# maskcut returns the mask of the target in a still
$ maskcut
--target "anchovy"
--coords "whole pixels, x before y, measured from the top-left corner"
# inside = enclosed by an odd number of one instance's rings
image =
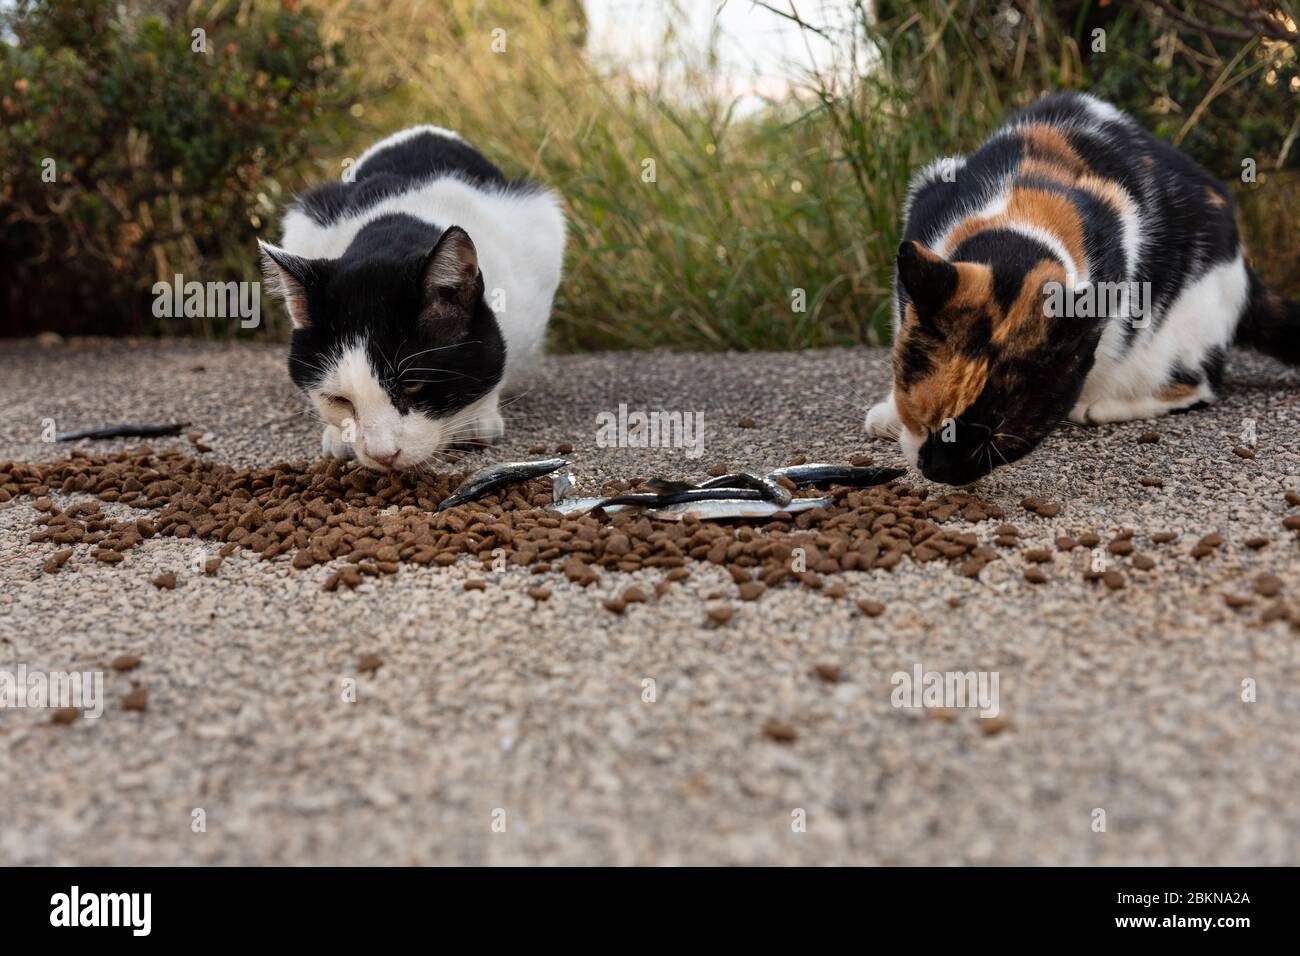
[[[832,485],[863,487],[885,484],[906,474],[906,469],[859,467],[821,463],[810,463],[802,465],[779,468],[767,474],[768,479],[786,478],[798,487]]]
[[[751,489],[705,489],[692,487],[663,493],[636,492],[619,494],[602,498],[570,499],[548,507],[550,511],[563,515],[578,514],[600,509],[610,511],[628,508],[657,509],[675,505],[708,501],[734,501],[759,502],[763,500],[762,493]]]
[[[439,511],[478,499],[495,490],[505,486],[544,476],[561,468],[568,464],[568,460],[562,457],[535,461],[502,463],[485,468],[466,479],[452,495],[442,501],[435,510]]]
[[[606,507],[607,498],[567,498],[562,501],[545,507],[547,511],[564,516],[584,514],[598,508],[602,508],[612,513],[629,509],[627,505],[610,505]]]
[[[660,494],[670,494],[693,490],[722,489],[745,489],[759,491],[764,499],[782,506],[790,502],[792,495],[787,489],[765,477],[746,472],[736,472],[709,479],[697,485],[687,481],[652,479],[644,484]],[[747,497],[745,496],[727,496],[731,497]]]
[[[804,498],[792,500],[786,507],[781,507],[770,501],[758,500],[714,500],[698,502],[687,502],[645,511],[646,515],[659,520],[678,521],[688,518],[699,520],[722,520],[736,518],[763,518],[782,513],[796,513],[814,508],[831,506],[833,498]]]
[[[189,422],[163,424],[120,424],[94,427],[56,434],[56,441],[63,442],[84,439],[108,439],[126,437],[159,437],[176,435],[189,426]]]
[[[738,472],[713,478],[701,483],[699,488],[749,488],[760,491],[765,499],[783,507],[791,502],[792,498],[790,491],[768,477],[762,476],[747,472]]]

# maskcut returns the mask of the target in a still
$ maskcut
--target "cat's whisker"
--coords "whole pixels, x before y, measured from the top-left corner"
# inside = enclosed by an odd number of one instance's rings
[[[456,343],[428,349],[412,354],[399,362],[398,370],[399,374],[403,371],[408,363],[421,356],[429,353],[448,349],[477,344],[481,344],[481,340],[472,340],[466,342]]]

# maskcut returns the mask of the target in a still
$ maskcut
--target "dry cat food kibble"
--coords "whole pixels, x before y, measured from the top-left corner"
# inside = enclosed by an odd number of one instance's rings
[[[733,610],[730,606],[724,605],[713,605],[706,609],[706,615],[709,621],[717,625],[723,625],[729,622],[733,615]]]
[[[1283,586],[1281,579],[1274,575],[1270,574],[1264,574],[1256,578],[1254,584],[1254,589],[1256,593],[1264,597],[1276,597],[1281,593]]]
[[[1138,436],[1136,440],[1138,444],[1152,444],[1160,442],[1160,435],[1155,432],[1146,432]]]
[[[319,565],[325,591],[370,590],[406,565],[448,567],[461,562],[488,572],[506,566],[563,575],[572,586],[589,588],[605,583],[609,574],[657,571],[656,596],[666,594],[671,582],[687,579],[695,562],[715,565],[730,578],[731,586],[711,601],[761,601],[772,588],[798,585],[832,599],[849,595],[841,572],[891,570],[902,561],[942,563],[973,580],[1005,554],[1014,565],[1023,546],[1021,529],[1007,522],[1002,507],[964,492],[909,486],[904,478],[865,487],[830,486],[817,490],[774,479],[798,499],[820,498],[819,506],[727,521],[702,520],[690,515],[664,521],[635,510],[560,514],[545,509],[554,502],[552,477],[533,479],[494,489],[483,497],[439,510],[465,476],[452,474],[377,473],[341,461],[293,462],[262,468],[238,468],[181,454],[137,449],[103,457],[76,452],[66,460],[44,464],[0,463],[0,493],[8,499],[24,495],[41,500],[32,541],[63,546],[43,559],[46,572],[86,568],[86,561],[67,564],[79,545],[97,562],[120,567],[131,552],[153,537],[190,539],[218,550],[202,567],[210,575],[236,550],[266,561],[282,556],[287,566],[309,574]],[[647,597],[640,589],[603,589],[606,609],[618,614]],[[60,509],[61,495],[90,496],[149,512],[111,519],[96,501],[84,499]],[[1101,537],[1091,531],[1053,539],[1060,551],[1098,547]],[[643,492],[643,479],[605,481],[601,495]],[[1062,511],[1058,503],[1027,497],[1023,507],[1043,518]],[[718,604],[707,611],[706,622],[725,623],[740,605]],[[1109,542],[1113,553],[1132,553],[1134,533],[1124,530]],[[1048,564],[1053,556],[1046,548],[1025,549],[1019,560]],[[1197,546],[1210,553],[1223,539],[1210,534]],[[860,601],[863,615],[884,612],[878,602]],[[525,589],[535,602],[549,599],[549,588]],[[1122,588],[1123,575],[1088,577]],[[980,533],[946,525],[960,521],[983,525]],[[1156,544],[1176,539],[1170,531],[1150,535]],[[486,583],[477,577],[463,586],[481,591]],[[731,473],[731,466],[720,462],[710,472]],[[159,576],[159,587],[170,587],[171,574]]]
[[[763,732],[769,739],[781,743],[792,743],[798,738],[797,730],[787,723],[775,720],[770,720],[763,726]]]
[[[1036,497],[1027,497],[1021,501],[1021,506],[1027,510],[1046,518],[1052,518],[1058,516],[1062,508],[1059,503],[1046,501]]]
[[[117,657],[111,662],[110,666],[112,670],[120,672],[125,672],[133,670],[139,666],[141,662],[141,658],[137,655],[133,654],[124,654]]]
[[[634,512],[561,516],[543,510],[553,499],[549,480],[537,479],[500,489],[480,499],[436,513],[462,476],[371,472],[336,460],[238,469],[217,462],[140,449],[109,456],[78,454],[54,464],[0,464],[0,489],[10,494],[89,494],[150,511],[150,516],[110,520],[94,501],[40,514],[33,541],[91,545],[95,559],[116,564],[145,540],[158,536],[222,542],[218,557],[208,559],[207,572],[237,549],[266,560],[285,555],[298,571],[343,560],[324,579],[325,590],[356,589],[368,579],[397,572],[403,564],[449,566],[467,555],[489,570],[498,554],[511,566],[558,569],[581,587],[597,583],[603,572],[659,569],[673,581],[689,576],[688,561],[705,561],[733,572],[738,586],[752,580],[768,589],[786,582],[824,590],[823,575],[855,570],[890,569],[902,560],[988,563],[994,556],[973,534],[941,528],[948,521],[1003,519],[1002,509],[964,493],[936,494],[898,482],[862,488],[835,487],[806,495],[827,497],[828,505],[795,513],[779,513],[762,522],[658,521]],[[633,482],[607,482],[607,495],[637,487]],[[795,550],[801,549],[805,568],[796,569]]]
[[[817,678],[827,683],[840,683],[842,680],[842,673],[840,668],[835,664],[822,663],[814,666],[813,673]]]
[[[130,711],[142,712],[147,710],[148,704],[148,693],[146,688],[142,685],[136,684],[133,689],[124,696],[122,702],[123,709]]]
[[[1253,460],[1257,457],[1254,451],[1244,446],[1238,446],[1233,449],[1234,454],[1243,459],[1249,460]]]

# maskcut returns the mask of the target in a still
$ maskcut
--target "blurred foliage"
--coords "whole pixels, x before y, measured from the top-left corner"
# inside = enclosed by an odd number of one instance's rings
[[[803,74],[794,95],[745,113],[709,55],[690,59],[673,27],[653,39],[661,55],[651,72],[594,62],[573,48],[587,29],[576,2],[544,4],[502,0],[446,0],[436,11],[412,1],[334,0],[325,21],[354,41],[349,49],[396,91],[367,109],[367,123],[380,131],[419,121],[454,127],[515,174],[533,175],[563,194],[572,230],[566,274],[555,308],[552,343],[561,350],[612,348],[796,348],[888,340],[890,290],[901,206],[912,170],[936,157],[974,149],[1014,109],[1056,89],[1087,89],[1114,101],[1236,186],[1253,254],[1270,277],[1299,295],[1300,203],[1293,196],[1300,150],[1291,149],[1298,122],[1295,44],[1249,37],[1242,23],[1188,0],[1173,5],[1239,37],[1208,35],[1149,2],[1002,0],[860,0],[851,17],[831,25],[812,19],[817,3],[753,2],[752,17],[788,21],[843,51],[837,67]],[[1241,160],[1257,160],[1257,183],[1241,183]],[[492,51],[495,30],[505,31],[506,47]],[[645,161],[654,160],[655,182],[644,181]],[[1105,30],[1105,51],[1098,49],[1096,30]],[[624,25],[645,34],[648,24]]]
[[[561,350],[616,348],[800,348],[886,340],[898,219],[911,172],[934,157],[972,150],[1013,110],[1054,89],[1085,89],[1115,102],[1234,186],[1254,261],[1279,288],[1300,296],[1299,89],[1291,0],[1201,3],[1196,0],[862,0],[837,22],[799,19],[820,12],[815,1],[739,0],[753,20],[785,21],[841,52],[837,63],[808,70],[760,110],[743,103],[712,47],[701,52],[682,42],[683,24],[704,0],[676,0],[680,15],[663,25],[621,23],[658,54],[648,65],[598,62],[584,49],[590,28],[580,0],[319,0],[313,17],[292,3],[215,4],[200,16],[183,3],[91,3],[18,3],[18,46],[0,51],[5,131],[0,137],[5,295],[31,314],[73,297],[104,321],[135,328],[148,313],[133,297],[160,276],[202,268],[204,280],[255,276],[253,234],[276,236],[286,197],[323,178],[333,178],[376,137],[418,122],[455,128],[511,174],[538,178],[563,196],[571,229],[566,272],[554,310],[552,345]],[[188,29],[206,23],[215,50],[205,58],[188,54]],[[58,156],[61,187],[40,184],[39,159]],[[1242,160],[1255,160],[1257,182],[1241,181]]]
[[[32,330],[137,332],[157,330],[149,287],[178,273],[199,282],[257,278],[252,253],[258,231],[277,213],[283,197],[275,179],[325,148],[337,152],[342,120],[355,95],[340,45],[323,42],[314,13],[301,10],[296,2],[195,4],[106,0],[17,0],[0,17],[7,42],[0,43],[0,289],[5,301],[0,334],[30,334]],[[167,320],[165,332],[228,335],[231,321]]]

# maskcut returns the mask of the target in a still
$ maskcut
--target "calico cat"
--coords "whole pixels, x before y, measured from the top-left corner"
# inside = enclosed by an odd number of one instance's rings
[[[286,214],[280,246],[260,243],[267,280],[284,300],[293,326],[289,358],[290,377],[311,400],[325,423],[321,453],[331,457],[353,457],[374,469],[409,469],[425,463],[452,443],[494,443],[504,430],[498,399],[541,350],[563,259],[565,224],[557,196],[532,182],[511,180],[457,134],[434,126],[417,126],[388,137],[364,152],[341,181],[316,187],[297,200]]]
[[[1148,418],[1214,401],[1221,389],[1226,351],[1234,342],[1300,365],[1300,306],[1268,292],[1247,264],[1228,190],[1185,155],[1149,134],[1120,110],[1092,96],[1071,93],[1049,96],[1014,115],[970,157],[938,160],[914,176],[904,211],[903,240],[897,255],[892,394],[869,410],[865,425],[872,436],[898,438],[912,465],[931,481],[966,484],[1031,452],[1063,420],[1090,424]]]

